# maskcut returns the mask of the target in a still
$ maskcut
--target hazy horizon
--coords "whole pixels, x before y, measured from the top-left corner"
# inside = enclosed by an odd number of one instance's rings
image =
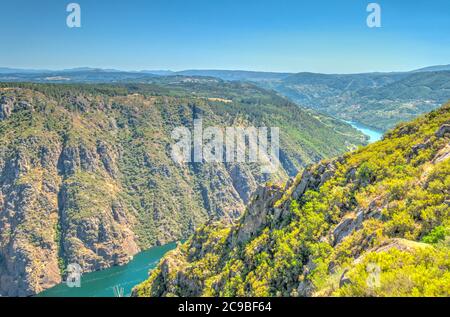
[[[297,74],[298,73],[314,73],[332,75],[334,74],[339,75],[351,75],[369,73],[389,73],[412,72],[426,68],[444,66],[450,67],[450,63],[446,64],[432,65],[424,65],[418,68],[399,71],[394,70],[388,71],[355,72],[342,72],[340,73],[326,72],[294,71],[288,71],[282,72],[267,70],[239,69],[221,69],[217,68],[205,69],[198,69],[192,68],[175,70],[173,69],[164,69],[160,68],[150,69],[123,69],[112,67],[105,68],[89,66],[75,66],[71,67],[54,69],[15,67],[6,66],[0,65],[0,72],[7,69],[12,70],[19,70],[22,72],[53,72],[76,71],[92,71],[97,70],[104,71],[133,72],[143,72],[141,73],[150,72],[160,72],[177,73],[191,71],[212,71],[245,72],[277,73]]]

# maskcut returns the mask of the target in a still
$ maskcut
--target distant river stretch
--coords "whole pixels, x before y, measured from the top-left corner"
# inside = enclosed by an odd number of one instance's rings
[[[81,279],[81,288],[69,288],[66,284],[62,283],[39,294],[38,297],[115,297],[114,288],[123,289],[123,296],[130,296],[133,287],[147,279],[149,270],[155,268],[161,258],[169,251],[176,247],[176,243],[171,243],[166,245],[152,248],[136,255],[127,265],[114,267],[100,271],[84,274]]]
[[[383,132],[374,129],[366,126],[360,123],[348,121],[344,121],[347,123],[351,125],[358,130],[369,137],[369,143],[372,143],[381,140],[381,139],[383,136]]]

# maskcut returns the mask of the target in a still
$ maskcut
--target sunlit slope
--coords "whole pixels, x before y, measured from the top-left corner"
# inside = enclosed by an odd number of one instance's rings
[[[444,296],[450,296],[450,103],[438,109],[410,123],[400,125],[388,133],[383,140],[333,160],[327,160],[308,168],[294,180],[283,186],[269,185],[256,191],[243,217],[233,225],[211,223],[198,230],[190,240],[163,258],[148,280],[134,288],[135,296]]]

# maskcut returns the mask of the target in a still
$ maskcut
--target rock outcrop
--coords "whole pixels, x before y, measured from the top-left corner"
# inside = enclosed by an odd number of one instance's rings
[[[445,136],[445,135],[450,133],[450,124],[443,124],[436,133],[435,136],[441,138]]]
[[[13,106],[14,99],[10,97],[2,96],[0,99],[0,121],[7,119],[11,114],[13,110],[14,104]]]

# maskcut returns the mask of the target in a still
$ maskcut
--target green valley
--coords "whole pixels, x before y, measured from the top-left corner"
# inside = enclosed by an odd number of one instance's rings
[[[179,77],[161,78],[150,84],[58,84],[0,83],[0,296],[30,296],[60,283],[65,277],[67,264],[78,263],[86,273],[128,263],[139,251],[185,238],[210,218],[229,223],[240,216],[257,186],[268,181],[279,181],[294,175],[306,165],[328,157],[332,157],[365,143],[367,139],[356,130],[338,120],[303,109],[283,98],[249,83],[227,82],[212,78]],[[203,118],[204,126],[276,126],[280,128],[280,152],[281,168],[274,174],[262,174],[257,163],[176,164],[170,155],[171,133],[176,126],[191,127],[194,118]]]
[[[409,121],[421,114],[431,111],[450,99],[450,71],[446,70],[438,71],[424,71],[397,73],[377,73],[338,75],[306,73],[293,74],[282,79],[274,80],[262,83],[261,85],[273,89],[297,103],[327,114],[349,121],[355,121],[383,131],[393,128],[397,123]]]

